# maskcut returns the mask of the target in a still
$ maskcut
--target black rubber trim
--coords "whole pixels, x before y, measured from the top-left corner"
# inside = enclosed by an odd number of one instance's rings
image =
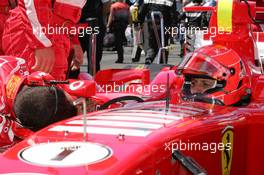
[[[99,107],[98,110],[102,110],[106,109],[111,105],[118,102],[127,101],[132,101],[143,102],[145,101],[141,98],[137,96],[121,96],[123,97],[118,97],[110,100]]]
[[[207,175],[208,173],[195,161],[190,157],[187,157],[180,152],[179,150],[174,150],[176,151],[173,151],[172,155],[173,159],[179,161],[182,165],[184,167],[192,174],[195,175]]]

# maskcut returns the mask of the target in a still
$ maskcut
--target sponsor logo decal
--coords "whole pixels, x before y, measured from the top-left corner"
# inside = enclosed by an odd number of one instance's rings
[[[71,83],[69,86],[70,89],[72,90],[76,90],[80,88],[84,85],[84,82],[82,81],[78,81]]]
[[[19,84],[21,80],[21,78],[20,77],[16,75],[12,75],[12,76],[8,82],[6,86],[6,94],[7,98],[13,99],[15,98],[15,94],[16,90],[17,89]]]

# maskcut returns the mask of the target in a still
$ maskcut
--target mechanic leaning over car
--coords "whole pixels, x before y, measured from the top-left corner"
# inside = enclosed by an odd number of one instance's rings
[[[9,15],[9,10],[14,9],[17,4],[16,0],[1,0],[0,3],[0,55],[3,55],[4,54],[2,50],[2,38],[4,27],[5,22],[7,19]]]
[[[48,84],[55,79],[49,74],[42,72],[36,72],[29,75],[28,68],[24,59],[7,56],[2,56],[0,59],[0,84],[1,88],[0,103],[0,147],[9,146],[19,138],[22,139],[30,135],[32,131],[36,131],[52,123],[77,115],[77,110],[72,101],[71,96],[62,90],[61,86]]]
[[[174,0],[144,0],[144,2],[141,9],[139,13],[139,20],[142,24],[143,23],[145,19],[145,17],[147,17],[148,31],[149,36],[148,39],[148,43],[145,64],[151,64],[155,58],[159,50],[155,35],[151,18],[151,13],[154,11],[158,11],[162,13],[164,20],[164,27],[169,28],[176,27],[177,22],[176,5],[176,1]],[[165,36],[165,46],[169,44],[168,43],[169,37],[167,33]],[[168,57],[168,53],[166,50],[166,62],[167,64]],[[159,38],[160,36],[160,27],[158,27]],[[155,19],[156,23],[159,23],[159,19]],[[161,59],[161,63],[163,63],[163,59]]]
[[[81,14],[81,10],[87,0],[70,0],[72,1],[64,0],[18,0],[18,6],[14,9],[10,11],[10,15],[5,24],[5,26],[2,40],[3,50],[5,54],[26,59],[31,72],[36,71],[41,71],[50,73],[57,79],[65,79],[68,67],[67,58],[68,58],[71,45],[71,31],[79,20]],[[79,44],[78,35],[75,35],[72,40],[74,49],[76,49],[76,62],[82,62],[82,54],[78,53],[82,51]]]

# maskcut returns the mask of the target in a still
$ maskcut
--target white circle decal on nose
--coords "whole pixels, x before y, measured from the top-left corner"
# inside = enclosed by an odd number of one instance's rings
[[[109,158],[112,154],[112,150],[106,146],[100,144],[87,142],[50,142],[48,143],[38,144],[26,148],[19,152],[19,158],[23,161],[27,163],[36,165],[41,166],[47,166],[64,167],[75,166],[88,165],[98,163]]]

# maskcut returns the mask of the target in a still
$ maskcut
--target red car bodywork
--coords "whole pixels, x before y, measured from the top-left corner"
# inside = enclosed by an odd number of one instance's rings
[[[222,169],[221,164],[221,154],[224,152],[214,148],[214,144],[222,143],[224,129],[230,127],[233,132],[233,137],[231,165],[231,174],[261,174],[264,170],[261,165],[263,158],[263,151],[264,142],[260,140],[263,132],[263,104],[259,103],[251,103],[248,107],[241,108],[214,106],[208,104],[198,103],[180,103],[177,105],[171,105],[167,115],[164,109],[165,102],[149,102],[132,107],[92,113],[87,115],[88,137],[87,142],[99,144],[106,146],[111,149],[111,156],[99,162],[88,165],[79,165],[64,167],[48,165],[50,166],[45,166],[46,161],[57,156],[60,152],[54,153],[50,150],[44,149],[36,155],[43,164],[31,162],[23,160],[22,150],[39,145],[43,143],[56,143],[61,142],[61,148],[68,141],[74,141],[73,146],[79,143],[83,143],[83,137],[81,121],[81,117],[76,117],[72,119],[55,124],[39,132],[13,147],[12,149],[5,152],[0,159],[1,162],[0,173],[25,173],[62,174],[130,174],[154,174],[158,172],[161,174],[188,174],[188,171],[180,164],[178,160],[173,160],[172,155],[172,148],[176,149],[176,144],[185,143],[201,144],[206,143],[212,148],[203,150],[185,150],[183,146],[180,151],[189,156],[193,159],[210,174],[221,174]],[[68,162],[74,154],[78,154],[78,149],[69,155],[59,160],[51,160],[54,162],[60,162],[62,166],[68,158]],[[50,154],[51,158],[43,157],[43,152],[46,156]],[[88,156],[79,154],[81,160],[83,156]],[[72,160],[72,164],[76,163]]]
[[[183,82],[183,77],[176,75],[176,66],[172,67],[165,67],[156,75],[152,81],[150,79],[150,73],[149,69],[108,69],[99,71],[95,76],[93,80],[97,83],[97,90],[95,95],[90,98],[99,107],[104,104],[114,99],[119,98],[130,96],[134,96],[140,98],[145,101],[151,101],[163,99],[167,96],[166,95],[167,89],[169,89],[171,97],[171,102],[176,103],[179,97],[178,95],[181,89]],[[116,103],[108,107],[110,108],[119,107],[124,105],[120,103]],[[80,77],[83,79],[90,79],[88,78],[84,78],[88,76],[82,73]]]

